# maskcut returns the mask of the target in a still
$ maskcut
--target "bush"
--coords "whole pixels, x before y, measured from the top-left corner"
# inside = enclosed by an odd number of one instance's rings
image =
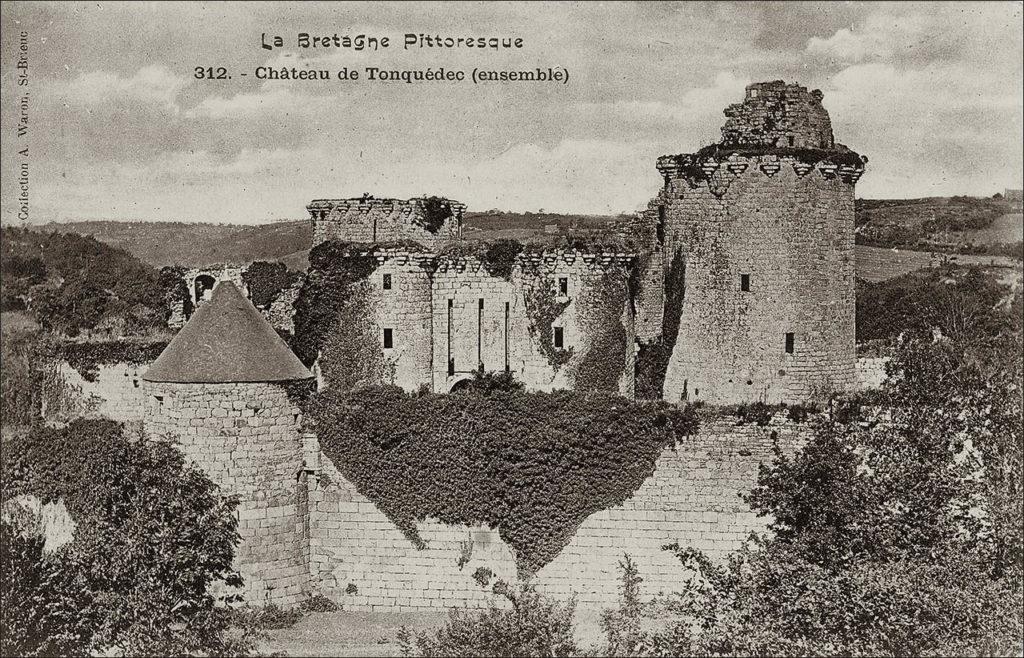
[[[91,635],[90,596],[78,586],[73,568],[65,565],[58,559],[48,559],[43,553],[44,539],[36,534],[28,533],[4,519],[0,524],[0,576],[3,594],[3,604],[0,608],[0,656],[38,656],[80,654],[86,653]]]
[[[238,653],[250,649],[248,637],[229,634],[230,616],[216,608],[211,586],[218,580],[229,586],[241,585],[241,579],[231,568],[238,537],[234,512],[237,500],[221,498],[215,485],[202,473],[186,465],[180,452],[166,443],[128,442],[116,422],[79,420],[62,429],[34,428],[27,436],[4,444],[2,499],[30,493],[46,501],[63,499],[77,526],[73,540],[53,558],[73,573],[75,586],[89,601],[80,618],[90,620],[84,637],[90,651],[106,651],[116,647],[127,654]]]
[[[470,612],[450,608],[447,623],[440,630],[415,636],[404,628],[398,635],[403,656],[520,656],[541,657],[582,655],[574,640],[575,600],[563,603],[546,598],[527,585],[516,593],[504,581],[498,581],[492,589],[511,603],[511,608],[499,608],[493,602],[486,610]]]
[[[422,545],[415,524],[429,516],[450,524],[485,525],[496,529],[513,550],[522,573],[532,573],[555,557],[587,516],[627,500],[654,471],[655,461],[664,449],[698,429],[694,414],[660,402],[641,403],[606,394],[569,392],[543,393],[504,392],[485,385],[485,394],[439,395],[410,395],[394,387],[364,388],[346,394],[330,389],[315,396],[307,412],[315,424],[322,449],[348,481],[372,501],[417,545]]]

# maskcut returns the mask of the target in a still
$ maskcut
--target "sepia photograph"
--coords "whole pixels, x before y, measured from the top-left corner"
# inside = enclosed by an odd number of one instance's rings
[[[55,2],[5,0],[0,18],[0,656],[25,656],[1024,656],[1024,2]]]

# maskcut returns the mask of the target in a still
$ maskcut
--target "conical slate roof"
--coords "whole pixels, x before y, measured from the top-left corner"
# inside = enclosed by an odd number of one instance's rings
[[[261,382],[297,380],[311,378],[310,373],[266,320],[231,281],[223,281],[216,285],[210,300],[201,306],[144,374],[143,379],[154,382],[197,383]]]

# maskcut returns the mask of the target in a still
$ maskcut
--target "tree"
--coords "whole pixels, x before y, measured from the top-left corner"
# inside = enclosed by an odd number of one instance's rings
[[[241,579],[231,566],[237,541],[236,499],[221,497],[216,486],[203,473],[186,465],[180,451],[164,443],[128,441],[116,422],[79,420],[62,429],[40,427],[4,445],[2,500],[29,493],[45,501],[63,500],[76,524],[74,540],[51,556],[29,555],[32,568],[6,572],[4,588],[34,589],[31,583],[54,569],[73,575],[74,587],[88,597],[77,619],[89,621],[83,632],[88,651],[106,651],[115,647],[128,654],[236,653],[248,650],[247,639],[228,635],[228,612],[218,608],[211,588],[218,580],[229,586],[241,585]],[[24,600],[35,617],[46,618],[45,613],[33,607],[46,605],[46,598],[28,597]],[[59,595],[66,598],[72,593],[62,590]]]
[[[1022,480],[1022,348],[1019,293],[1007,312],[1004,298],[987,305],[969,301],[983,321],[947,324],[954,338],[932,338],[930,327],[962,316],[940,301],[924,303],[927,315],[905,332],[889,365],[889,384],[869,406],[846,400],[835,409],[855,410],[820,422],[806,447],[791,457],[778,452],[773,463],[763,469],[748,501],[754,510],[770,519],[770,529],[723,565],[714,564],[698,551],[674,545],[668,547],[695,574],[672,599],[678,620],[670,629],[643,637],[639,653],[719,655],[837,654],[895,655],[1004,653],[1018,651],[1024,638],[1024,616],[1020,605],[1024,567]]]

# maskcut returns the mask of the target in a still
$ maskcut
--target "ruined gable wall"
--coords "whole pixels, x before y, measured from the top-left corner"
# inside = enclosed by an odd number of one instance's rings
[[[680,249],[685,258],[686,292],[678,336],[665,381],[665,400],[678,401],[685,397],[717,403],[802,401],[831,390],[847,390],[855,383],[854,286],[854,182],[859,173],[824,164],[813,166],[777,156],[733,157],[727,162],[705,164],[713,170],[708,181],[692,178],[664,159],[660,164],[669,179],[657,202],[664,205],[667,218],[666,255]],[[794,333],[794,353],[785,353],[786,333]],[[750,291],[741,291],[742,274],[749,275]]]
[[[829,115],[822,105],[823,94],[817,90],[810,92],[803,86],[778,81],[751,84],[746,89],[746,97],[742,103],[731,105],[725,110],[727,120],[722,129],[723,145],[833,149],[835,144]]]
[[[238,511],[241,542],[236,551],[235,562],[245,581],[245,599],[252,605],[271,603],[287,606],[295,605],[305,598],[308,588],[307,541],[304,536],[307,490],[296,481],[302,465],[299,429],[300,413],[281,386],[265,383],[190,384],[145,382],[146,408],[145,428],[151,439],[174,442],[192,463],[203,470],[228,494],[238,495],[241,499]]]

